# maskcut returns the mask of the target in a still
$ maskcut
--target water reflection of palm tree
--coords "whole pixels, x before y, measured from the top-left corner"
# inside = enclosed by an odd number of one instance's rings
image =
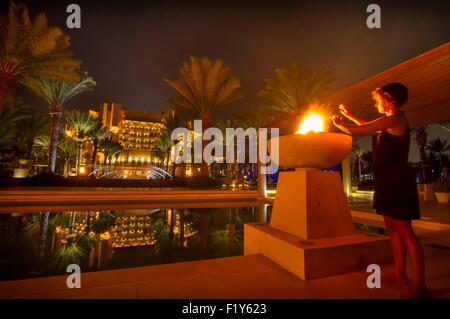
[[[180,253],[180,257],[183,257],[184,255],[184,250],[185,224],[185,214],[183,209],[179,210],[179,221],[180,225],[179,232],[179,241]]]
[[[199,252],[201,257],[206,257],[208,242],[208,230],[210,223],[210,217],[208,213],[208,209],[198,209],[199,217],[199,240],[200,238],[199,247]]]
[[[163,254],[168,252],[166,251],[171,249],[171,243],[170,226],[165,222],[165,218],[161,217],[152,223],[151,227],[151,231],[154,237],[155,241],[155,254]]]
[[[236,237],[236,212],[237,208],[229,208],[229,222],[228,227],[230,243],[230,249],[232,249],[234,248],[234,244]]]
[[[29,238],[24,230],[27,220],[37,215],[15,216],[11,214],[0,214],[0,280],[9,280],[19,276],[26,275],[31,270],[29,266],[33,266],[35,254],[33,243]]]
[[[43,263],[46,251],[47,235],[50,212],[45,212],[40,214],[40,228],[39,245],[36,266],[35,271],[39,273],[43,272],[43,268],[44,264]]]
[[[29,229],[36,231],[39,226],[39,243],[37,261],[35,270],[41,273],[44,271],[44,262],[47,249],[47,242],[48,234],[53,233],[58,227],[62,232],[64,237],[60,240],[64,245],[51,255],[49,262],[50,268],[60,271],[65,269],[69,263],[75,263],[83,266],[86,265],[87,257],[89,252],[98,242],[100,238],[100,234],[106,232],[115,221],[115,214],[112,212],[89,212],[85,214],[78,212],[61,213],[51,214],[47,212],[41,214],[40,220],[30,224]],[[86,216],[85,227],[78,230],[75,229],[77,221],[81,222],[80,218]],[[43,221],[42,215],[45,219],[47,213],[48,219]],[[46,228],[47,232],[42,230]]]

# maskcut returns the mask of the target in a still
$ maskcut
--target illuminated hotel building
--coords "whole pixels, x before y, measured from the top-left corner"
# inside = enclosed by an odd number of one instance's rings
[[[124,108],[121,104],[113,103],[103,103],[100,107],[100,112],[90,111],[90,114],[100,119],[103,125],[113,133],[113,138],[117,140],[123,148],[117,159],[117,164],[114,157],[111,162],[115,165],[117,173],[125,178],[147,178],[151,171],[151,167],[156,166],[160,166],[161,160],[156,154],[154,146],[156,140],[160,135],[164,127],[162,120],[162,114]]]

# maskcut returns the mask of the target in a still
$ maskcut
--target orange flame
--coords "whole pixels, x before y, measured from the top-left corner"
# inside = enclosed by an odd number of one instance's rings
[[[311,113],[309,114],[303,118],[297,131],[296,134],[306,134],[310,132],[316,132],[314,133],[324,132],[325,128],[323,116],[319,114],[315,113]]]

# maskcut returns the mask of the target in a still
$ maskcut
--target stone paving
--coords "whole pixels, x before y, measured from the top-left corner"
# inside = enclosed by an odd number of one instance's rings
[[[0,298],[162,298],[166,299],[175,298],[187,299],[208,298],[284,298],[387,298],[391,299],[400,298],[402,288],[389,284],[382,284],[381,289],[369,289],[366,285],[366,279],[369,274],[363,270],[309,281],[303,281],[262,255],[241,256],[136,268],[86,273],[81,276],[81,289],[67,289],[66,284],[66,276],[58,276],[24,280],[0,282]],[[419,236],[424,247],[426,258],[426,276],[431,298],[450,298],[450,231],[440,231],[422,232]],[[390,272],[393,265],[382,265],[382,272]],[[410,275],[412,270],[408,269]]]

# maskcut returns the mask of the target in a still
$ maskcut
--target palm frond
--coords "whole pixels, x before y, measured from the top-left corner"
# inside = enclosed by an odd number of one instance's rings
[[[445,122],[437,124],[442,128],[445,129],[445,130],[450,132],[450,121]]]
[[[171,99],[172,104],[189,109],[194,110],[199,114],[206,114],[209,116],[216,108],[221,107],[235,101],[243,96],[239,91],[241,85],[240,80],[236,77],[231,77],[231,71],[229,67],[225,66],[221,60],[212,61],[206,57],[199,58],[191,55],[189,62],[184,62],[180,70],[180,78],[177,80],[165,80],[178,94]]]
[[[87,132],[87,136],[92,140],[95,142],[98,142],[107,138],[110,136],[110,131],[104,127],[103,127],[99,121],[96,121],[96,122],[95,126],[91,130]]]
[[[314,70],[310,67],[306,65],[298,65],[293,63],[287,68],[279,68],[275,69],[275,76],[265,80],[265,88],[257,94],[263,98],[270,107],[277,111],[289,113],[295,110],[305,108],[315,101],[321,98],[328,92],[330,85],[334,80],[330,71]]]
[[[86,261],[87,255],[86,251],[79,245],[75,243],[68,243],[63,246],[51,256],[49,263],[51,268],[59,271],[66,270],[68,265],[73,264],[83,265]]]
[[[116,216],[114,213],[110,212],[99,212],[91,221],[91,227],[94,232],[98,234],[100,234],[107,231],[111,226],[115,222]]]
[[[69,82],[59,79],[52,78],[47,76],[33,76],[35,77],[28,76],[23,78],[23,84],[26,86],[36,94],[42,98],[50,105],[62,105],[71,98],[84,92],[92,90],[96,84],[94,80],[85,74],[82,74],[79,82]],[[56,72],[61,72],[61,78],[64,74],[68,75],[71,73],[65,73],[60,70]],[[78,72],[72,71],[78,74]]]
[[[73,111],[66,112],[66,121],[76,133],[78,139],[83,139],[87,133],[95,127],[97,123],[97,120],[87,113],[76,110],[71,110]]]
[[[22,83],[25,77],[40,75],[46,75],[51,77],[67,79],[73,77],[73,73],[66,67],[79,68],[80,62],[73,58],[72,54],[69,50],[70,44],[70,38],[61,28],[48,26],[48,22],[45,14],[41,13],[32,20],[30,16],[28,8],[22,4],[17,4],[12,1],[10,1],[7,15],[0,15],[0,24],[2,32],[0,34],[0,71],[13,77],[17,82]],[[61,67],[66,68],[61,71]]]
[[[101,150],[102,148],[105,154],[105,161],[120,153],[122,149],[122,147],[120,143],[116,141],[111,137],[109,137],[99,142],[101,143],[99,143]]]

